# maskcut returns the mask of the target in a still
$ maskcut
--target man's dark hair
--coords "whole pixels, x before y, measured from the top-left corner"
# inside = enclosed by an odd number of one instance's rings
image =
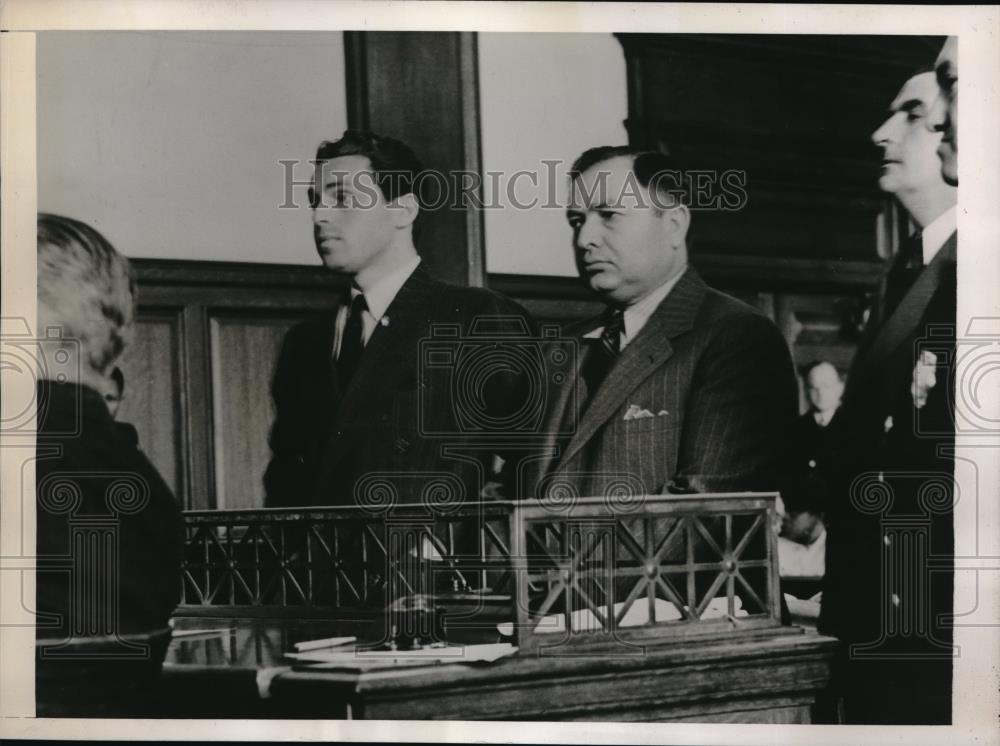
[[[414,182],[423,169],[422,164],[411,149],[404,143],[393,138],[381,136],[366,130],[346,130],[339,140],[322,142],[318,147],[316,155],[317,167],[323,162],[339,157],[355,155],[366,157],[371,163],[374,178],[386,200],[390,201],[414,191]]]
[[[684,171],[673,157],[662,152],[637,148],[630,146],[599,146],[587,150],[579,156],[573,164],[569,173],[571,180],[575,180],[584,172],[596,165],[608,160],[619,157],[628,157],[632,159],[632,170],[639,184],[649,190],[651,184],[660,194],[671,197],[682,204],[687,204],[690,194],[687,177]]]

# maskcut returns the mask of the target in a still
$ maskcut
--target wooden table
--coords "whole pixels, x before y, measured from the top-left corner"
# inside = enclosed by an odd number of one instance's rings
[[[364,671],[362,667],[332,670],[310,665],[294,665],[282,656],[297,641],[348,634],[371,635],[371,623],[343,620],[178,619],[174,629],[228,629],[226,633],[174,639],[163,672],[172,716],[488,720],[567,720],[809,723],[810,705],[828,680],[836,641],[796,627],[735,633],[723,636],[671,640],[647,646],[642,654],[625,654],[620,650],[593,650],[568,656],[515,655],[489,664],[454,663]],[[487,629],[467,634],[467,642],[499,640],[497,633]]]

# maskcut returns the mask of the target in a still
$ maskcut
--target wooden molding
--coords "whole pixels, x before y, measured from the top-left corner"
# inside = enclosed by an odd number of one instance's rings
[[[426,168],[449,175],[459,171],[481,172],[478,69],[476,33],[469,32],[371,32],[345,31],[345,67],[349,127],[367,129],[402,140],[411,146]],[[449,205],[423,212],[418,247],[432,273],[453,284],[483,285],[485,261],[482,217],[478,209],[453,208]]]

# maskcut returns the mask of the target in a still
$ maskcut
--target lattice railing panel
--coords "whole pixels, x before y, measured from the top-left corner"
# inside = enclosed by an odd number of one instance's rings
[[[506,600],[512,608],[515,588],[509,554],[509,503],[492,503],[452,509],[440,516],[420,508],[397,508],[377,513],[360,509],[330,509],[251,511],[202,511],[185,513],[187,536],[183,573],[182,613],[206,613],[253,609],[285,615],[327,609],[364,612],[382,609],[393,599],[404,595],[433,594],[459,604],[465,598],[474,605],[485,595]]]
[[[522,504],[515,514],[515,532],[524,538],[513,554],[524,581],[519,598],[519,637],[522,647],[557,647],[568,642],[594,641],[598,636],[614,643],[645,639],[657,635],[704,633],[720,626],[729,629],[780,624],[780,612],[775,537],[772,531],[775,495],[651,496],[626,512],[614,510],[605,499],[585,498],[555,516],[541,504]]]

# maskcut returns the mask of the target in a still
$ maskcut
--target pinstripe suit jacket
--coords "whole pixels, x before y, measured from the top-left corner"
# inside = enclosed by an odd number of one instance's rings
[[[623,484],[640,493],[780,489],[781,463],[786,453],[783,442],[790,433],[797,413],[797,386],[787,344],[773,323],[750,306],[708,287],[693,268],[689,268],[636,336],[623,351],[596,392],[586,392],[581,376],[559,392],[549,417],[548,432],[573,432],[550,440],[554,456],[543,460],[537,472],[529,474],[523,495],[543,497],[561,489],[585,496],[603,495]],[[600,319],[592,319],[571,332],[580,337],[600,325]],[[653,417],[625,418],[632,405],[653,413]],[[590,401],[578,415],[576,401]],[[581,362],[590,351],[582,347]],[[566,426],[575,417],[575,428]]]

